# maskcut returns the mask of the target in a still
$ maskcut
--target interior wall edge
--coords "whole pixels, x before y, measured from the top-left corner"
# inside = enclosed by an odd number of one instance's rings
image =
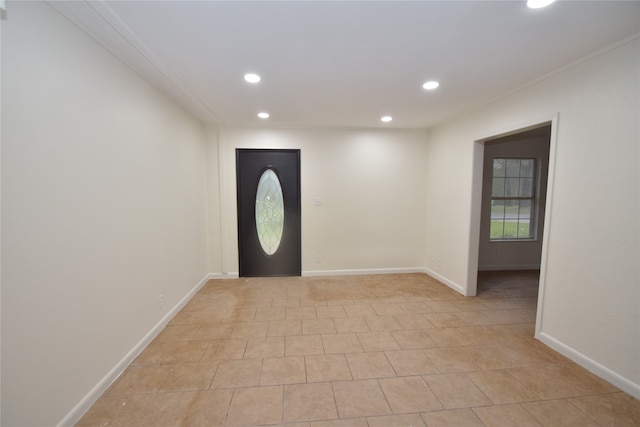
[[[571,347],[563,343],[545,332],[537,332],[535,336],[541,342],[568,358],[597,376],[601,378],[634,397],[640,400],[640,384],[637,384],[597,362]]]
[[[112,384],[116,381],[125,370],[135,359],[153,340],[167,325],[173,318],[195,295],[209,280],[218,275],[210,273],[206,275],[155,325],[94,387],[57,425],[57,427],[63,427],[72,426],[80,420],[80,419]]]
[[[556,179],[556,169],[558,145],[558,129],[561,112],[557,111],[550,117],[551,131],[549,138],[549,152],[547,174],[546,196],[544,212],[544,223],[542,231],[542,247],[540,260],[539,275],[538,300],[536,313],[535,332],[535,337],[542,332],[544,321],[544,307],[545,303],[549,260],[549,248],[552,237],[551,232],[552,222],[554,218],[553,213]]]

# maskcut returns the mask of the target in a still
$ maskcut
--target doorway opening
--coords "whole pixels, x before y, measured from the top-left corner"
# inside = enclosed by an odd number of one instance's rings
[[[551,125],[547,124],[538,128],[484,141],[483,171],[480,222],[480,237],[478,255],[478,271],[506,271],[539,270],[541,262],[548,180]]]
[[[531,321],[538,329],[543,295],[547,247],[546,231],[550,218],[548,214],[551,199],[557,116],[551,120],[486,138],[476,142],[474,154],[474,174],[472,240],[467,295],[477,295],[483,298],[498,294],[521,298],[531,315]]]

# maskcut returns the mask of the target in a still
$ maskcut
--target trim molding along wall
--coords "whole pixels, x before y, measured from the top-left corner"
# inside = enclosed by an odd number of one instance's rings
[[[100,382],[60,421],[57,427],[73,426],[99,398],[119,377],[134,360],[168,324],[173,318],[195,295],[210,279],[221,278],[226,278],[228,275],[217,275],[211,273],[207,275],[160,320],[129,352]]]
[[[100,0],[78,1],[67,2],[51,1],[47,3],[86,33],[90,35],[116,57],[144,76],[151,83],[166,93],[179,104],[185,105],[191,113],[204,122],[217,121],[215,114],[174,75],[171,71],[121,19],[113,11],[107,2]]]
[[[432,270],[427,268],[423,268],[422,271],[426,274],[432,277],[453,289],[454,290],[465,296],[472,296],[465,293],[465,287],[462,286],[435,272]]]
[[[508,264],[506,265],[487,265],[478,268],[478,271],[497,271],[518,270],[540,270],[540,264]]]
[[[302,272],[302,276],[308,277],[317,276],[330,276],[353,275],[367,275],[390,274],[424,273],[425,273],[424,268],[414,267],[412,268],[391,268],[369,269],[355,269],[333,270],[310,270]]]
[[[546,333],[537,333],[535,337],[543,343],[570,359],[591,372],[595,375],[605,380],[636,398],[640,400],[640,385],[636,384],[604,366],[591,359],[583,354],[564,344]]]

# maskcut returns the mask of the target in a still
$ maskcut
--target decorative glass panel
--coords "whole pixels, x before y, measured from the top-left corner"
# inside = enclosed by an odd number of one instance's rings
[[[255,213],[256,227],[259,241],[264,252],[268,255],[273,255],[277,250],[281,242],[284,225],[284,205],[282,188],[279,180],[273,169],[266,169],[260,178],[257,188]]]

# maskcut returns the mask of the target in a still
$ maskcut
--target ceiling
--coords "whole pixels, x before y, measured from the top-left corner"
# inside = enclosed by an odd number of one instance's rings
[[[202,121],[224,125],[273,126],[427,128],[475,108],[640,32],[640,1],[558,1],[545,9],[529,10],[523,1],[128,1],[54,1],[50,4]],[[251,71],[263,77],[259,84],[248,84],[242,76]],[[434,91],[425,91],[421,84],[434,78],[441,86]],[[267,120],[257,118],[258,111],[271,114]],[[388,124],[379,120],[384,114],[394,117]]]

